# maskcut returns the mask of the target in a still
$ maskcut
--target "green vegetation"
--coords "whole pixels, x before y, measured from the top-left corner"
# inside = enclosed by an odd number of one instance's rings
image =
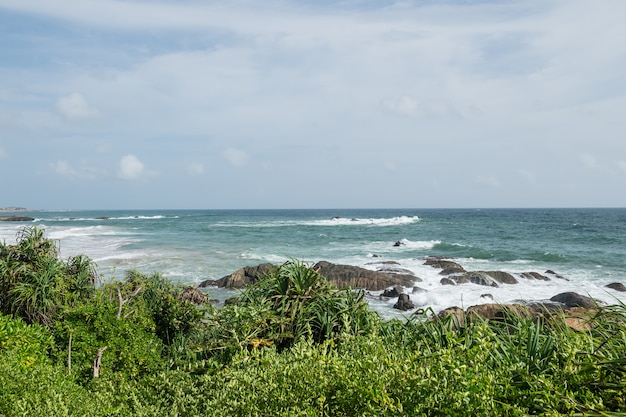
[[[282,265],[221,309],[212,308],[201,293],[172,283],[160,275],[129,271],[123,279],[99,284],[94,265],[85,256],[61,260],[54,242],[45,239],[40,228],[23,229],[15,246],[0,246],[0,416],[25,416],[432,416],[619,415],[626,412],[626,305],[611,306],[590,314],[588,331],[573,331],[560,316],[537,321],[513,315],[502,321],[455,321],[454,315],[439,319],[422,310],[405,320],[382,320],[366,306],[361,292],[338,290],[308,266],[295,260]]]

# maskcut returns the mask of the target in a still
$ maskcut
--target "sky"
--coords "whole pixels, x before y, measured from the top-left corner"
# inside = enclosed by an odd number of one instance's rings
[[[231,1],[189,0],[0,0],[0,206],[19,206],[35,209],[438,208],[511,207],[626,207],[626,24],[626,0],[457,0]]]

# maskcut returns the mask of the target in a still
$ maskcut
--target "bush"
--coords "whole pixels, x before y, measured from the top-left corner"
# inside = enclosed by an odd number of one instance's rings
[[[67,305],[73,305],[92,296],[98,278],[95,267],[91,260],[84,256],[71,257],[65,262],[59,259],[57,246],[54,241],[45,238],[43,230],[34,226],[20,230],[16,245],[0,244],[0,312],[21,317],[28,322],[49,325],[53,322],[60,309]]]
[[[210,318],[210,326],[206,335],[207,349],[226,359],[241,349],[255,349],[261,346],[275,346],[281,349],[288,347],[297,341],[311,339],[319,343],[332,339],[336,340],[346,335],[371,334],[381,322],[379,316],[368,308],[363,292],[348,289],[338,290],[316,271],[301,262],[291,261],[284,264],[245,290],[236,301],[215,312]]]

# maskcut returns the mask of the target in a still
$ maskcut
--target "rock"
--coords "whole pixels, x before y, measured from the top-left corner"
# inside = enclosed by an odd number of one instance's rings
[[[253,284],[266,275],[277,269],[277,266],[269,263],[266,263],[255,266],[247,266],[236,271],[231,274],[216,280],[207,280],[200,283],[199,287],[201,288],[209,286],[216,286],[220,288],[241,288]]]
[[[462,275],[458,276],[452,276],[452,277],[457,284],[466,284],[470,283],[469,277],[465,275]]]
[[[538,314],[559,312],[564,311],[567,307],[562,303],[550,300],[534,301],[529,302],[520,300],[519,303],[528,307],[529,309]]]
[[[458,284],[460,278],[465,278],[470,282],[474,284],[493,287],[499,287],[498,282],[487,273],[478,271],[479,272],[468,272],[461,276],[455,278]]]
[[[407,311],[415,308],[414,304],[412,303],[408,294],[399,294],[396,304],[394,304],[393,308],[403,311]]]
[[[551,270],[546,270],[545,273],[546,274],[553,276],[555,278],[563,279],[564,280],[568,281],[570,280],[566,278],[555,272]]]
[[[428,257],[423,265],[428,265],[433,267],[443,269],[440,273],[442,275],[448,275],[456,273],[462,273],[467,272],[462,266],[455,262],[446,259],[435,257]]]
[[[208,297],[204,294],[196,287],[186,287],[179,296],[182,301],[187,301],[193,304],[197,305],[202,304],[206,302]]]
[[[414,282],[421,280],[413,275],[395,274],[389,274],[385,272],[374,271],[355,266],[333,264],[326,261],[321,261],[311,267],[339,288],[344,288],[348,287],[355,288],[363,288],[370,291],[381,291],[386,288],[398,285],[405,287],[412,287]]]
[[[385,297],[389,298],[398,297],[404,291],[403,287],[399,286],[396,286],[385,289],[384,291],[381,295],[381,297]]]
[[[443,310],[438,313],[434,318],[442,320],[452,320],[451,327],[454,328],[458,328],[465,324],[465,314],[464,310],[459,307],[455,306],[454,307],[450,307]]]
[[[485,298],[493,300],[493,295],[488,293],[485,293],[480,295],[480,298]]]
[[[538,304],[531,306],[516,304],[484,304],[470,307],[465,311],[458,307],[451,307],[440,312],[433,319],[447,320],[452,315],[452,322],[449,324],[454,328],[459,328],[464,326],[469,322],[473,322],[477,320],[483,320],[506,321],[514,317],[529,318],[535,320],[539,318],[551,318],[557,321],[562,320],[570,328],[577,331],[587,331],[591,329],[592,325],[589,318],[598,312],[596,309],[588,309],[580,307],[569,308],[564,310],[560,309],[548,309],[542,308],[543,304]]]
[[[311,268],[316,270],[338,288],[363,288],[370,291],[381,291],[386,288],[398,285],[405,287],[412,287],[415,281],[421,281],[421,278],[408,274],[399,274],[375,271],[355,266],[347,265],[338,265],[324,261],[320,261]],[[216,286],[220,288],[241,288],[255,283],[261,278],[279,267],[272,264],[266,263],[255,266],[247,266],[217,280],[207,280],[200,283],[199,287]]]
[[[570,328],[576,331],[585,332],[592,330],[593,326],[590,318],[595,311],[582,308],[578,307],[574,307],[565,311],[564,316],[564,320],[566,325]]]
[[[471,320],[473,317],[478,317],[482,319],[493,320],[503,320],[512,315],[523,317],[527,317],[532,314],[523,306],[515,304],[483,304],[470,307],[466,310],[467,317],[468,315]]]
[[[403,278],[417,282],[421,282],[422,279],[413,274],[410,270],[403,268],[395,266],[398,263],[382,263],[375,269],[380,272],[391,275],[399,279]]]
[[[452,279],[445,277],[441,279],[440,282],[441,285],[457,285],[456,281]]]
[[[439,275],[450,275],[462,272],[465,272],[465,270],[459,270],[456,268],[446,268],[439,272]]]
[[[400,241],[396,241],[393,245],[395,247],[399,247],[404,245],[404,243]]]
[[[500,271],[486,271],[485,273],[497,281],[497,282],[507,284],[517,284],[518,282],[516,278],[511,274],[506,272]]]
[[[109,220],[109,217],[105,216],[100,216],[95,218],[97,220]]]
[[[574,292],[567,292],[556,295],[549,300],[564,304],[568,308],[576,307],[580,307],[588,309],[596,308],[600,303],[599,301],[589,297],[578,294]]]
[[[550,278],[536,272],[524,272],[519,275],[522,277],[528,279],[533,279],[546,281],[550,281]]]
[[[21,222],[34,221],[35,219],[31,217],[25,216],[0,216],[0,221],[11,222]]]
[[[512,274],[501,271],[473,271],[471,272],[466,272],[460,275],[450,275],[448,279],[452,280],[457,284],[473,283],[474,284],[499,288],[499,283],[510,284],[514,284],[518,283],[517,279]],[[443,279],[439,282],[444,283]]]
[[[622,283],[618,282],[607,284],[606,287],[620,292],[626,292],[626,286]]]

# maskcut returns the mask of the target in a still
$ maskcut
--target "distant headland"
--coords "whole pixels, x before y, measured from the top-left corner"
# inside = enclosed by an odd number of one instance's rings
[[[22,207],[0,207],[0,212],[21,212],[30,211],[26,208]]]
[[[22,222],[25,221],[34,221],[35,219],[31,217],[25,216],[19,216],[14,215],[10,216],[0,216],[0,221]],[[30,210],[22,207],[4,207],[0,209],[0,213],[26,212]]]

